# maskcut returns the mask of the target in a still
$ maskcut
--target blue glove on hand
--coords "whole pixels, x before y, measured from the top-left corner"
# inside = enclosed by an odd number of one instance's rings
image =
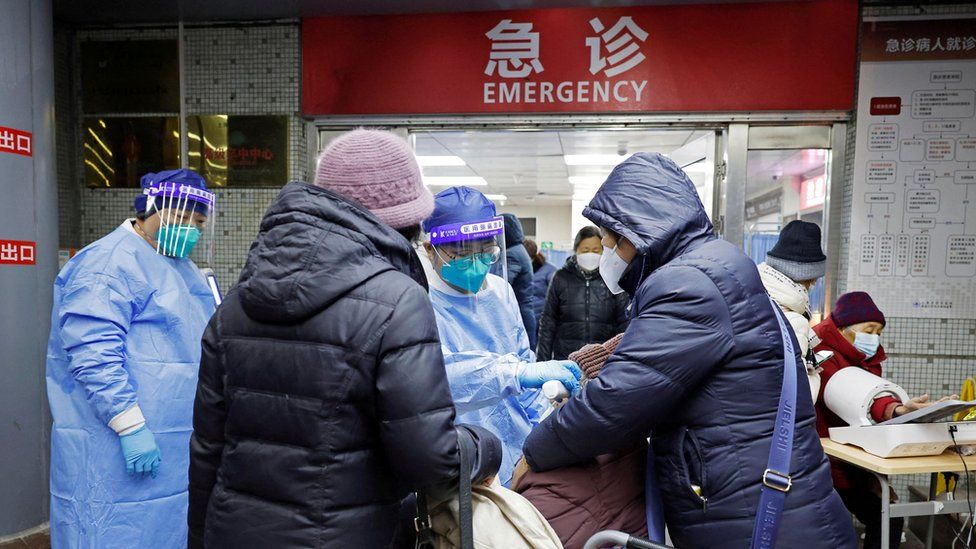
[[[152,478],[156,478],[161,460],[160,452],[152,432],[144,425],[132,433],[120,436],[122,450],[126,464],[126,470],[129,475],[141,474],[142,475],[149,474]]]
[[[529,363],[525,364],[518,373],[518,381],[523,388],[541,388],[544,383],[553,380],[559,381],[564,385],[571,395],[576,393],[580,387],[579,381],[583,374],[578,365],[574,362],[566,360],[552,360],[552,361]]]

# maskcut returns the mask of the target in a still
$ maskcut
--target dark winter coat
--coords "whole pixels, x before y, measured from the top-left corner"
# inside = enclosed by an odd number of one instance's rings
[[[532,260],[524,246],[524,231],[516,216],[510,214],[503,214],[505,225],[506,259],[507,265],[507,278],[513,289],[518,303],[523,323],[530,341],[530,348],[535,349],[537,341],[537,324],[534,312],[534,300],[533,269]]]
[[[458,433],[433,312],[425,290],[421,264],[405,239],[361,207],[319,187],[290,182],[266,213],[237,287],[228,294],[205,331],[195,408],[189,472],[189,538],[191,547],[387,547],[393,535],[400,501],[412,490],[456,479],[458,470]],[[495,463],[480,463],[480,467],[497,470],[501,443],[481,429],[474,434],[495,446]]]
[[[575,256],[571,256],[553,278],[546,300],[545,308],[539,324],[539,342],[537,348],[538,360],[565,359],[573,352],[590,343],[601,343],[624,331],[627,325],[627,309],[630,299],[626,294],[612,295],[597,271],[588,273],[579,268]]]
[[[555,274],[559,269],[553,264],[547,261],[538,267],[534,267],[533,282],[534,303],[533,305],[536,320],[538,324],[544,309],[547,293],[551,282]]]
[[[784,371],[783,347],[776,312],[763,287],[754,263],[736,247],[716,237],[691,181],[672,161],[659,155],[639,153],[616,167],[583,214],[597,225],[618,233],[634,244],[639,253],[620,281],[633,297],[631,322],[623,338],[598,377],[531,433],[524,446],[527,463],[535,470],[544,471],[625,448],[651,433],[664,510],[671,537],[677,547],[700,548],[717,547],[744,548],[750,545],[759,499],[762,475],[767,462]],[[793,488],[787,493],[776,548],[853,548],[857,546],[851,518],[832,486],[829,467],[814,426],[814,410],[801,357],[796,355],[797,409],[791,468]],[[701,497],[690,485],[700,485]]]

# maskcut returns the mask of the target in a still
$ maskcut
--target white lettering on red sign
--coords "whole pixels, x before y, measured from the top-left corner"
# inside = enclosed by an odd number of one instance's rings
[[[523,80],[534,73],[542,73],[544,69],[540,56],[540,33],[532,31],[533,23],[515,23],[505,18],[485,34],[491,41],[489,60],[484,72],[488,76],[517,79],[509,82],[484,82],[483,87],[483,104],[522,104],[641,103],[648,84],[647,80],[543,81]],[[598,35],[585,38],[585,45],[589,50],[589,73],[612,78],[633,69],[647,58],[641,51],[641,45],[650,36],[629,16],[622,16],[608,30],[599,18],[589,20],[590,25]]]
[[[892,38],[885,41],[885,54],[921,52],[922,53],[942,51],[970,51],[976,48],[976,37],[971,36],[936,36],[933,41],[933,37],[909,37],[900,39]]]
[[[648,37],[648,33],[638,26],[630,16],[623,16],[608,30],[604,31],[605,27],[598,17],[590,20],[590,24],[594,31],[602,34],[596,37],[588,37],[585,42],[590,51],[590,61],[589,72],[594,75],[604,70],[606,76],[612,77],[627,71],[635,67],[646,58],[640,50],[640,45],[634,41],[644,42]],[[603,56],[604,49],[608,53],[607,57]]]
[[[7,127],[0,126],[0,152],[12,153],[24,156],[32,156],[32,133]]]
[[[32,265],[36,264],[36,242],[30,241],[0,240],[0,265]]]
[[[483,87],[483,100],[485,104],[541,103],[620,103],[641,102],[648,81],[621,80],[616,82],[602,81],[526,82],[519,81],[511,82],[486,82]]]
[[[523,78],[529,76],[532,72],[541,73],[544,69],[539,59],[539,32],[532,32],[532,23],[514,23],[509,18],[500,22],[485,35],[492,41],[492,47],[485,73],[488,77],[494,75],[497,69],[498,76],[505,78]]]

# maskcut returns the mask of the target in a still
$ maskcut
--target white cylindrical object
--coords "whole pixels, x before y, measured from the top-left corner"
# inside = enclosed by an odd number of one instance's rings
[[[875,424],[870,415],[870,408],[875,400],[883,396],[893,396],[904,402],[910,399],[907,392],[899,386],[858,367],[848,367],[840,370],[831,377],[824,390],[824,401],[829,409],[852,426],[861,426]]]
[[[569,393],[561,381],[551,380],[543,384],[542,391],[545,397],[551,401],[558,401],[569,397]]]

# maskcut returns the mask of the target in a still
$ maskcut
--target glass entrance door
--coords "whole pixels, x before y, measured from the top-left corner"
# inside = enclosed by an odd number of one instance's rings
[[[802,126],[798,127],[749,127],[746,167],[743,244],[745,251],[757,264],[764,261],[767,253],[777,242],[780,230],[791,221],[801,220],[817,224],[821,229],[823,236],[822,246],[826,250],[828,227],[827,205],[831,180],[832,151],[830,126]],[[819,321],[825,309],[825,277],[818,280],[810,292],[811,310],[815,321]]]

